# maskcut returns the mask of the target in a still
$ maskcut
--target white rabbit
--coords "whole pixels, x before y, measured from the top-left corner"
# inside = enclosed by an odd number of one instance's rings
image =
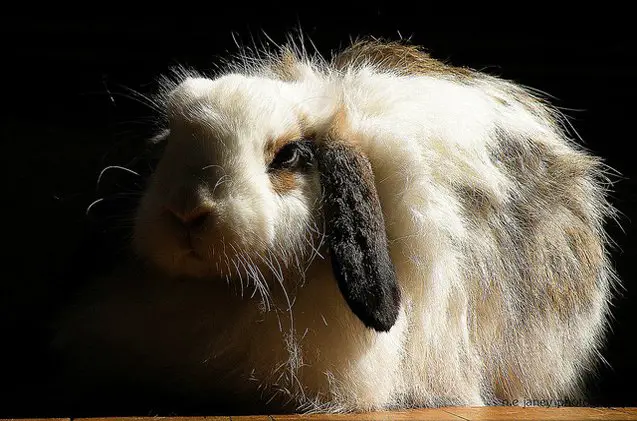
[[[580,398],[584,380],[599,362],[616,278],[609,262],[604,224],[615,212],[606,199],[605,165],[570,139],[559,113],[523,87],[479,72],[447,65],[404,42],[358,41],[328,61],[292,46],[265,57],[245,56],[212,78],[191,75],[180,78],[162,97],[167,124],[162,140],[166,148],[145,190],[136,215],[132,245],[141,265],[91,285],[62,321],[55,345],[90,378],[117,373],[196,399],[259,405],[272,411],[343,411],[450,405],[476,405]]]

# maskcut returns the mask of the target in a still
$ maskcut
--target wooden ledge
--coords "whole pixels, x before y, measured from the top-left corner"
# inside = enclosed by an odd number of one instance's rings
[[[310,421],[327,420],[393,420],[444,421],[449,420],[464,421],[545,420],[573,421],[596,420],[637,420],[637,408],[596,408],[574,407],[548,408],[544,407],[447,407],[443,408],[357,414],[344,414],[332,415],[324,414],[302,415],[270,415],[248,416],[194,417],[123,417],[101,418],[70,418],[38,419],[38,421],[171,421],[273,421],[306,420]],[[35,419],[10,419],[17,421],[35,421]]]

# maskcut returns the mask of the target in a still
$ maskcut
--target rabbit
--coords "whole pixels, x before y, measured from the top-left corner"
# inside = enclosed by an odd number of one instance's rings
[[[136,388],[227,406],[277,412],[345,412],[462,405],[478,406],[545,401],[562,403],[583,398],[586,379],[600,362],[618,279],[611,264],[605,223],[616,215],[608,199],[608,167],[570,136],[566,119],[540,94],[513,81],[440,61],[412,42],[358,38],[327,59],[292,42],[269,54],[244,51],[210,77],[186,70],[167,80],[158,100],[166,123],[157,139],[164,149],[143,191],[133,219],[130,260],[118,270],[87,285],[60,320],[54,345],[85,379],[127,378]]]

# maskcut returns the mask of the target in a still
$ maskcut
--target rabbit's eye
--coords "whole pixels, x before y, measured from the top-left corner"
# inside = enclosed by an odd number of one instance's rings
[[[301,169],[305,169],[311,165],[313,155],[310,141],[304,139],[296,141],[287,144],[279,150],[269,166],[269,170],[275,170],[286,169],[290,170]]]

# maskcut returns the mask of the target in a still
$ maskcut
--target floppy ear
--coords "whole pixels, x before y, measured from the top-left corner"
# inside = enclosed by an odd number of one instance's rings
[[[352,311],[367,327],[380,331],[388,331],[395,323],[400,309],[400,295],[394,267],[390,259],[385,230],[385,225],[370,163],[366,157],[354,147],[329,138],[317,144],[317,158],[321,184],[324,191],[323,205],[327,231],[327,241],[330,248],[332,268],[341,292]]]

